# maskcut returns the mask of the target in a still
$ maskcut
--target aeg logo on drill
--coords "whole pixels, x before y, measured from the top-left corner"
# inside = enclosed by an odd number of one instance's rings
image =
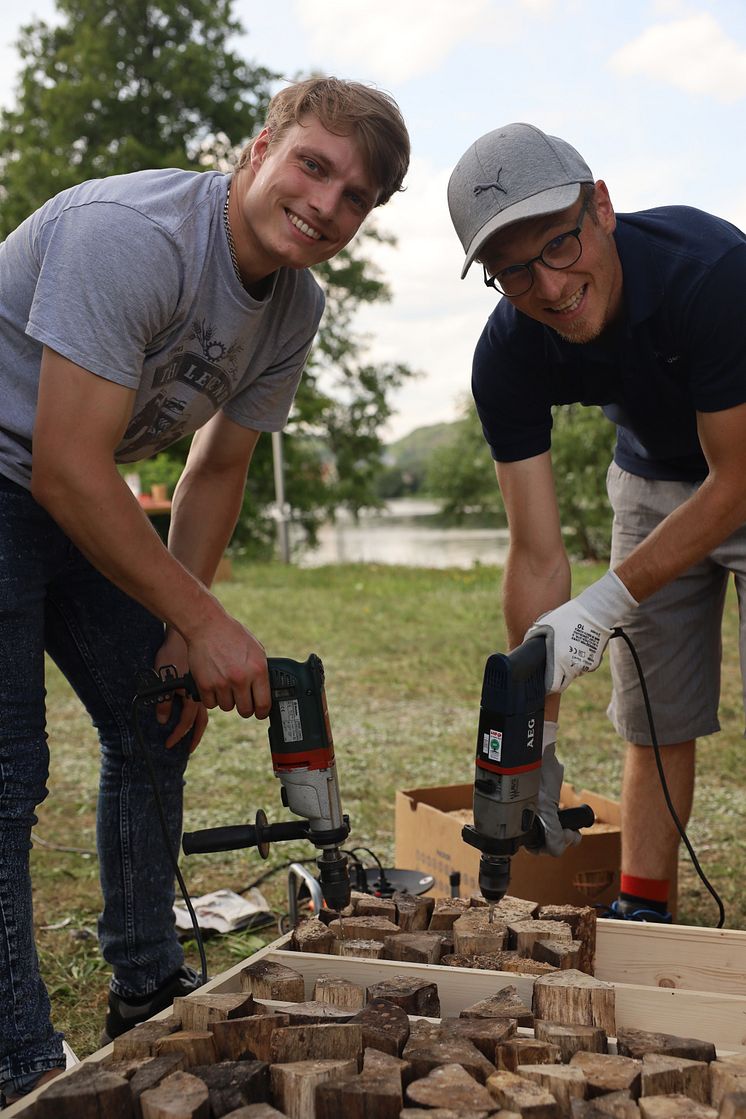
[[[534,742],[536,723],[535,718],[531,718],[528,720],[527,731],[527,746],[530,750],[534,748]]]

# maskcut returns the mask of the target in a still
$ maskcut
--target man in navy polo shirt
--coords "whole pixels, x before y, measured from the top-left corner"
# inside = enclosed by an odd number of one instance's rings
[[[452,173],[448,193],[451,216],[466,255],[461,278],[475,261],[482,267],[485,283],[502,295],[475,348],[472,387],[509,519],[511,540],[504,581],[504,611],[511,647],[530,633],[546,635],[548,692],[561,693],[579,674],[597,669],[613,629],[623,625],[639,654],[646,676],[669,789],[680,821],[686,824],[693,801],[695,738],[718,731],[721,614],[729,573],[734,573],[740,601],[746,587],[746,236],[726,220],[680,205],[616,216],[604,181],[595,181],[582,156],[566,142],[527,124],[511,124],[481,137],[465,153]],[[679,837],[663,799],[638,678],[628,648],[618,639],[610,647],[613,690],[609,716],[627,744],[622,801],[622,881],[614,915],[635,920],[668,921],[669,884],[675,874]],[[570,598],[570,569],[562,538],[551,463],[551,405],[574,402],[600,407],[617,428],[617,443],[607,482],[614,518],[610,571],[575,598]],[[546,850],[558,856],[578,835],[557,828],[556,805],[562,770],[554,758],[559,696],[548,700],[541,813],[549,822]],[[746,623],[740,642],[746,651]]]

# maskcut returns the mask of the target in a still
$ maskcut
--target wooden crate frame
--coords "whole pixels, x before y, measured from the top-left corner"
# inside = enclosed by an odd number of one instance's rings
[[[713,1041],[719,1053],[746,1050],[746,932],[675,925],[664,926],[602,920],[597,925],[596,977],[615,985],[616,1025]],[[443,1016],[456,1016],[464,1008],[511,983],[525,1003],[531,1004],[534,978],[512,973],[296,952],[289,950],[289,933],[212,979],[199,993],[231,993],[240,991],[240,973],[248,964],[267,959],[293,968],[304,976],[307,998],[311,998],[316,978],[321,975],[341,976],[361,985],[369,985],[399,974],[421,977],[437,984]],[[38,1093],[33,1093],[3,1112],[3,1119],[28,1113]],[[99,1061],[112,1052],[110,1045],[85,1058],[85,1062]],[[170,1009],[155,1016],[160,1019],[169,1017]]]

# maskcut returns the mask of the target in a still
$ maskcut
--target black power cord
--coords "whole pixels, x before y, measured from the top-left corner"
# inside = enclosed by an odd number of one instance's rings
[[[662,762],[661,754],[654,723],[653,714],[643,670],[638,654],[628,634],[621,628],[615,628],[612,633],[612,638],[620,638],[624,640],[632,657],[638,676],[649,725],[652,747],[663,794],[669,813],[688,852],[693,866],[698,876],[717,904],[719,912],[719,920],[716,928],[723,928],[725,920],[725,912],[722,900],[704,873],[684,827],[679,818],[671,798]]]
[[[177,856],[172,845],[156,775],[152,763],[147,745],[144,740],[139,718],[142,707],[153,704],[153,698],[137,694],[132,701],[132,720],[138,748],[144,760],[152,789],[165,846],[192,924],[199,953],[202,985],[207,982],[207,964],[202,933],[188,890],[180,869]],[[164,694],[167,690],[167,681],[164,680]]]

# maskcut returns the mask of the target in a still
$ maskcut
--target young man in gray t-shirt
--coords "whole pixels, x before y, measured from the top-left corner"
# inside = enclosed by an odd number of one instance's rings
[[[314,79],[287,87],[271,101],[266,127],[243,153],[235,174],[147,171],[84,183],[53,198],[17,228],[0,248],[0,711],[0,845],[0,1088],[9,1100],[24,1094],[64,1064],[61,1035],[54,1031],[34,948],[28,853],[35,808],[46,795],[48,756],[44,726],[44,650],[53,657],[83,700],[100,734],[102,763],[97,829],[104,906],[98,929],[103,953],[113,970],[106,1030],[114,1037],[198,985],[198,977],[185,966],[172,922],[173,874],[159,831],[150,785],[132,745],[129,708],[138,671],[169,664],[194,676],[203,703],[183,697],[160,708],[147,733],[174,846],[180,841],[183,771],[204,730],[209,707],[266,718],[270,704],[266,657],[258,638],[224,610],[208,589],[238,516],[248,467],[260,433],[283,427],[323,310],[323,294],[308,269],[344,249],[370,211],[400,189],[410,156],[406,128],[392,99],[359,83]],[[173,502],[168,549],[160,541],[116,466],[144,458],[196,432]]]

